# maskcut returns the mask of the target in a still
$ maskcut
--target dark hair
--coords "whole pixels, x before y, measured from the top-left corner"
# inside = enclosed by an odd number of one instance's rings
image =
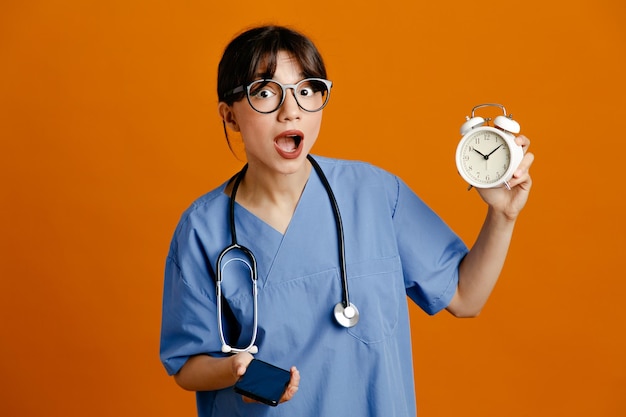
[[[294,58],[302,69],[304,78],[313,77],[327,79],[325,64],[319,52],[311,40],[302,34],[288,28],[280,26],[262,26],[245,31],[231,41],[226,48],[218,67],[217,90],[219,101],[231,105],[244,97],[245,92],[227,96],[224,95],[235,88],[253,81],[259,77],[272,79],[277,65],[276,59],[279,52],[286,52]],[[263,73],[259,75],[259,68],[263,67]]]

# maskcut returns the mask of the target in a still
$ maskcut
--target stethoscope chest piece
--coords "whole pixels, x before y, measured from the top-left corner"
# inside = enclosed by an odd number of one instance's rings
[[[344,306],[343,302],[340,302],[335,305],[334,310],[334,315],[337,322],[342,326],[348,328],[355,326],[359,320],[359,312],[355,305],[350,303],[348,306]]]

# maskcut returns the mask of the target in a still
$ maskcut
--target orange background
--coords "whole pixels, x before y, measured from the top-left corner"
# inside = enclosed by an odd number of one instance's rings
[[[236,2],[124,0],[94,1],[49,1],[3,2],[0,8],[0,146],[1,209],[0,286],[1,375],[0,412],[1,416],[195,416],[194,395],[179,389],[159,364],[158,353],[163,265],[169,241],[180,214],[194,198],[224,181],[242,164],[229,153],[216,112],[215,83],[217,62],[226,43],[243,28],[269,22],[292,25],[311,36],[324,54],[335,87],[315,153],[344,158],[368,160],[401,176],[469,243],[473,241],[486,210],[476,194],[467,192],[456,171],[453,158],[461,122],[475,104],[494,101],[505,105],[531,140],[537,159],[532,171],[535,183],[529,204],[520,218],[504,274],[482,315],[475,320],[457,320],[444,313],[431,318],[412,307],[418,409],[421,416],[626,416],[625,259],[624,138],[626,106],[626,6],[622,0],[520,1],[359,2],[352,0],[302,3],[280,0],[269,3],[241,0]]]

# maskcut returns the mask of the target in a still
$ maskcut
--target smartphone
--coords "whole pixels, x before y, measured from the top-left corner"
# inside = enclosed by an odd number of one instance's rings
[[[246,372],[237,382],[234,386],[235,392],[271,406],[277,406],[289,383],[291,376],[290,372],[288,371],[257,359],[253,359],[248,366]]]

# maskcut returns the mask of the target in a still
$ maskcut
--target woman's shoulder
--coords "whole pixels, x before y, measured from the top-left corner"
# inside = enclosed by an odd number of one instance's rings
[[[396,182],[396,176],[382,168],[365,161],[341,159],[325,157],[314,155],[313,157],[320,165],[328,177],[337,177],[337,179],[347,181],[356,180],[360,181],[369,180],[383,180]]]
[[[338,159],[314,156],[327,177],[329,182],[338,195],[351,196],[348,198],[361,198],[365,201],[379,200],[382,196],[388,203],[391,210],[395,211],[401,195],[405,190],[416,196],[399,177],[385,169],[368,162],[353,160]]]
[[[194,219],[207,219],[207,215],[218,210],[224,210],[224,208],[228,203],[228,197],[224,192],[225,188],[228,183],[228,180],[217,187],[201,195],[191,202],[181,215],[179,222],[179,226],[189,222],[194,222]]]

